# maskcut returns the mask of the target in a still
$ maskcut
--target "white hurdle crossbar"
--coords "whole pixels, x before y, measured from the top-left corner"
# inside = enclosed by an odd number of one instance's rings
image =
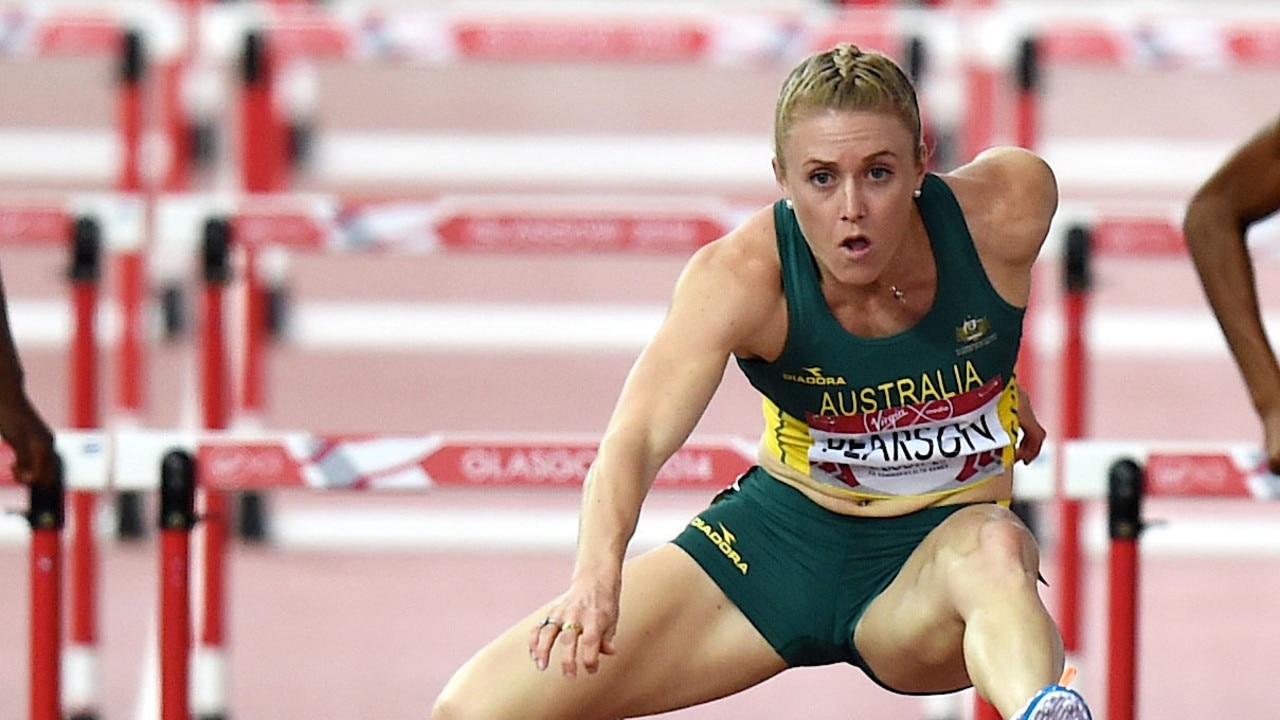
[[[178,449],[196,460],[196,476],[208,489],[423,490],[458,488],[544,487],[571,490],[579,486],[593,458],[597,438],[586,436],[471,436],[442,433],[393,436],[327,436],[304,432],[260,433],[124,429],[111,432],[59,430],[56,443],[64,464],[65,488],[103,492],[111,490],[156,491],[159,487],[165,458]],[[1151,497],[1273,499],[1280,497],[1280,478],[1267,472],[1261,449],[1244,443],[1119,440],[1082,440],[1046,444],[1038,460],[1015,469],[1015,495],[1030,502],[1067,498],[1116,502],[1117,492]],[[754,461],[755,441],[737,437],[694,438],[672,459],[669,470],[654,484],[656,489],[683,488],[709,492],[728,485]],[[1132,590],[1136,568],[1137,536],[1143,525],[1141,517],[1133,517],[1126,538],[1113,535],[1111,584],[1126,583],[1131,587],[1119,605],[1121,613],[1136,614]],[[1113,720],[1132,718],[1134,667],[1108,668]],[[1109,615],[1110,646],[1135,648],[1136,618],[1115,617],[1115,606]],[[1130,489],[1116,491],[1116,478],[1127,475]],[[161,650],[174,647],[173,639],[160,638]],[[1119,659],[1136,666],[1136,651]],[[1131,498],[1134,511],[1140,513],[1140,502]],[[1110,509],[1115,526],[1117,509]]]

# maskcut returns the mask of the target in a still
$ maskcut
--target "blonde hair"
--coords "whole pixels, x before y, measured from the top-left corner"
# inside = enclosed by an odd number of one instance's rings
[[[850,43],[841,43],[826,51],[810,55],[792,70],[783,85],[777,101],[774,126],[774,151],[779,167],[783,166],[782,148],[795,119],[804,112],[815,110],[857,110],[889,113],[898,117],[912,133],[917,149],[923,142],[921,118],[915,88],[905,73],[892,59],[878,51],[865,51]]]

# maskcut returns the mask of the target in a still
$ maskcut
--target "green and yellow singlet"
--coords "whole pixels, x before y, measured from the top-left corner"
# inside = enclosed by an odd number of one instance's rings
[[[765,427],[760,450],[790,468],[809,485],[822,492],[861,499],[948,494],[972,488],[1002,473],[1013,461],[1018,430],[1014,368],[1020,343],[1024,311],[1007,303],[989,283],[957,201],[944,181],[929,173],[918,202],[937,266],[937,291],[932,307],[914,327],[895,335],[874,338],[858,337],[844,329],[831,313],[820,287],[819,270],[792,211],[780,200],[774,210],[789,326],[784,349],[776,360],[737,359],[743,373],[763,395]]]

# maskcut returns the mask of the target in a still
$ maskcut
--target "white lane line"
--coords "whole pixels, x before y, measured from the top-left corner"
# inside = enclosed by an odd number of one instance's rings
[[[653,305],[544,304],[530,305],[463,303],[339,302],[312,301],[295,304],[289,322],[290,339],[306,350],[416,351],[638,352],[655,332],[665,313],[665,307]],[[1172,359],[1228,357],[1221,332],[1209,311],[1095,309],[1089,314],[1087,339],[1091,352],[1099,356]],[[19,347],[62,348],[69,342],[71,324],[66,302],[14,300],[9,303],[11,322]],[[1061,346],[1062,320],[1048,308],[1036,314],[1031,333],[1040,350],[1055,353]],[[99,325],[103,344],[114,343],[116,314],[107,302]],[[1280,331],[1280,312],[1266,315],[1267,330],[1275,337]]]
[[[274,546],[291,551],[360,552],[365,551],[471,551],[476,550],[572,552],[576,544],[577,514],[575,510],[519,511],[484,508],[428,510],[291,509],[279,512],[271,521]],[[1198,517],[1180,517],[1149,527],[1141,540],[1142,552],[1163,556],[1251,556],[1268,557],[1280,555],[1280,526],[1261,512],[1257,518],[1216,517],[1210,512]],[[659,545],[677,535],[699,508],[692,504],[689,510],[645,509],[631,547],[639,551]],[[1086,515],[1081,535],[1091,556],[1104,557],[1108,550],[1106,513],[1099,502]]]
[[[275,510],[270,518],[271,547],[288,552],[460,552],[483,551],[520,552],[572,552],[576,544],[577,516],[576,509],[511,509],[479,506],[430,509],[361,508],[346,506],[338,508],[288,508]],[[1255,516],[1215,515],[1209,506],[1201,516],[1185,509],[1165,523],[1154,508],[1147,513],[1150,525],[1140,540],[1143,554],[1174,557],[1272,557],[1280,555],[1280,527],[1265,507]],[[631,546],[636,551],[652,548],[674,537],[703,505],[692,496],[687,509],[645,508]],[[1081,531],[1085,549],[1094,557],[1105,557],[1108,547],[1106,510],[1100,502],[1088,504]],[[0,518],[0,547],[26,547],[30,532],[21,517]],[[1053,517],[1046,507],[1046,548],[1053,544]],[[195,598],[193,613],[199,618],[199,598]],[[193,537],[193,552],[198,552],[198,541]]]
[[[735,187],[771,192],[776,188],[771,169],[771,148],[769,135],[720,133],[581,136],[545,134],[446,134],[334,131],[318,137],[312,173],[322,184],[398,183],[444,185],[506,184],[536,186],[541,183],[595,187],[669,187],[672,182],[723,187],[728,177]],[[1116,188],[1149,194],[1153,191],[1183,192],[1199,183],[1232,148],[1231,140],[1196,141],[1124,136],[1045,139],[1040,150],[1053,167],[1064,191]],[[110,181],[118,166],[118,137],[112,129],[64,130],[13,128],[0,131],[0,179]]]

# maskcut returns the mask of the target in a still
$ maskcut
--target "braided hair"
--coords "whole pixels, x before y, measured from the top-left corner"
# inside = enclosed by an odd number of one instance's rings
[[[795,119],[804,113],[819,110],[858,110],[889,113],[901,119],[912,133],[917,148],[922,144],[922,126],[916,91],[906,73],[888,56],[878,51],[862,49],[852,43],[841,43],[826,51],[810,55],[792,70],[783,85],[777,101],[774,125],[774,151],[776,160],[782,165],[782,148]]]

